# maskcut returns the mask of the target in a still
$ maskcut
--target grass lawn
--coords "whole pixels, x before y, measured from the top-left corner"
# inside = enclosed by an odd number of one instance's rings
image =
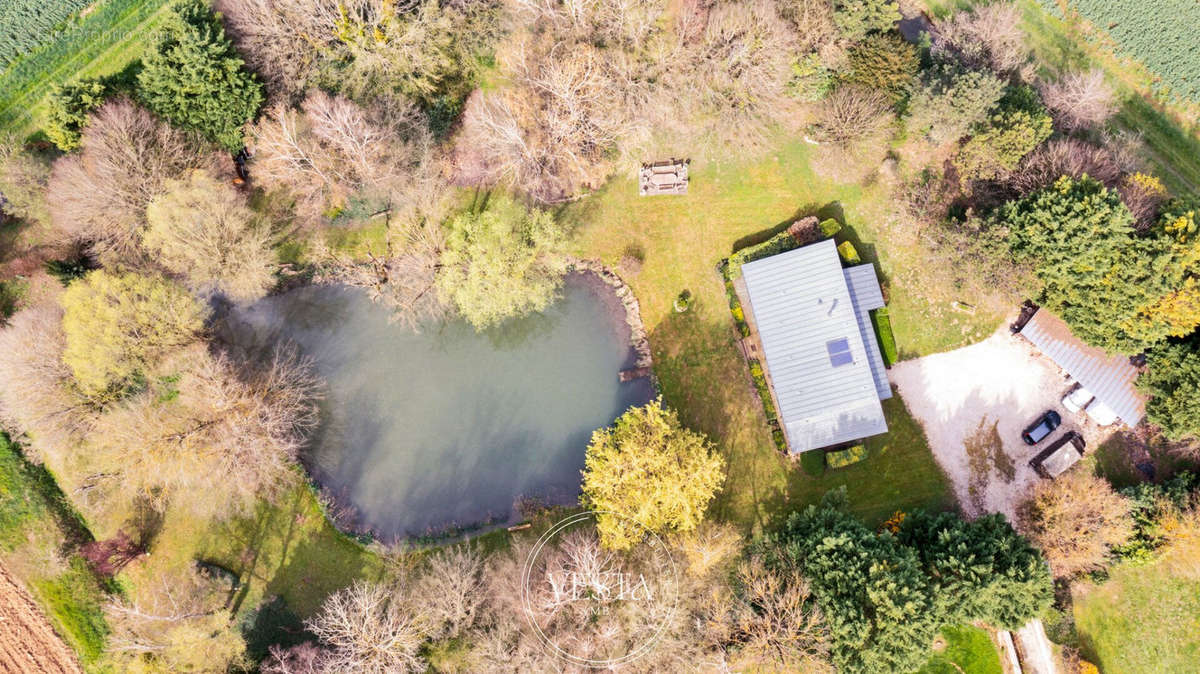
[[[760,530],[776,517],[818,499],[826,490],[847,485],[852,507],[874,525],[896,510],[920,506],[941,507],[951,503],[950,487],[930,454],[925,438],[897,398],[885,405],[892,434],[871,441],[872,456],[867,461],[813,478],[776,452],[746,365],[735,346],[737,338],[716,264],[736,249],[764,240],[797,218],[809,214],[838,218],[865,261],[877,263],[890,303],[891,318],[902,355],[911,356],[954,348],[988,335],[1000,320],[994,316],[962,317],[976,321],[972,325],[947,316],[947,302],[929,300],[930,288],[890,281],[919,273],[906,265],[906,251],[890,245],[888,189],[882,185],[838,185],[813,173],[811,147],[799,141],[785,143],[756,162],[694,163],[688,196],[639,197],[632,177],[617,177],[600,191],[563,209],[561,215],[578,226],[576,253],[618,266],[622,257],[633,253],[645,259],[641,272],[626,275],[640,302],[664,396],[688,425],[709,434],[727,459],[728,480],[713,510],[719,517],[741,524],[748,531]],[[686,288],[695,297],[690,311],[676,314],[671,303]]]
[[[986,631],[973,626],[961,625],[942,628],[939,641],[930,660],[917,674],[1003,674],[999,652]]]
[[[1100,585],[1088,582],[1079,583],[1073,590],[1075,624],[1084,657],[1099,666],[1103,672],[1115,674],[1166,674],[1195,672],[1200,658],[1200,545],[1194,538],[1189,541],[1172,544],[1154,563],[1138,565],[1123,564],[1113,568],[1109,580]]]
[[[156,561],[156,565],[199,559],[231,570],[241,578],[241,587],[232,599],[232,609],[240,616],[244,616],[266,598],[279,597],[299,616],[307,617],[315,611],[327,595],[359,579],[380,577],[384,566],[382,558],[354,539],[337,531],[324,515],[311,490],[301,483],[276,506],[262,505],[254,516],[234,519],[223,523],[199,520],[181,511],[169,511],[161,532],[154,542],[152,556],[166,556],[166,560]]]

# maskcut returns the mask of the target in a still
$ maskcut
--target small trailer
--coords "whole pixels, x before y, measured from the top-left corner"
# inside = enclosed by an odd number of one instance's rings
[[[1064,473],[1084,456],[1085,442],[1082,436],[1076,431],[1068,431],[1048,446],[1028,463],[1042,477],[1048,479],[1054,479]]]

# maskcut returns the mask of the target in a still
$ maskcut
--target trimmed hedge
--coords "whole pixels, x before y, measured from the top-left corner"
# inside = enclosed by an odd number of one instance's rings
[[[749,362],[750,372],[756,388],[762,401],[765,415],[768,421],[773,421],[777,419],[777,414],[761,362],[756,359],[751,359]]]
[[[889,367],[899,361],[899,356],[895,338],[890,321],[890,317],[887,306],[870,312],[872,321],[884,361],[885,366]]]
[[[865,445],[860,443],[845,449],[827,452],[824,454],[825,462],[828,467],[836,469],[856,463],[865,459],[868,455],[868,451]]]
[[[842,225],[837,220],[830,218],[819,222],[819,228],[822,234],[827,238],[833,237],[834,236],[841,231]]]
[[[798,247],[798,244],[793,236],[786,230],[759,244],[747,247],[737,251],[728,258],[727,277],[732,280],[741,276],[741,265],[754,261],[792,250]]]
[[[800,453],[800,464],[805,473],[814,477],[819,477],[824,473],[826,465],[824,452],[819,450],[811,450]]]
[[[855,265],[861,263],[861,259],[856,249],[850,241],[845,241],[837,246],[837,250],[843,262],[849,265]]]

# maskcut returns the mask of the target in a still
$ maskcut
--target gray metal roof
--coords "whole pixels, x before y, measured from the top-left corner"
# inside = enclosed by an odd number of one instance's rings
[[[892,397],[892,390],[886,374],[884,362],[868,311],[884,307],[885,303],[872,263],[858,265],[844,270],[852,302],[858,315],[859,330],[866,346],[867,355],[871,372],[873,376],[878,396],[881,400]]]
[[[1019,332],[1060,367],[1078,381],[1100,401],[1113,410],[1122,421],[1131,427],[1137,425],[1144,415],[1145,398],[1137,392],[1135,384],[1139,372],[1124,355],[1109,355],[1101,349],[1089,346],[1073,336],[1064,322],[1044,309],[1039,309]]]
[[[781,420],[793,454],[887,432],[877,380],[873,372],[870,348],[879,356],[872,327],[861,325],[867,310],[856,307],[833,240],[827,240],[743,265],[742,271],[750,301],[750,308],[761,339],[768,374],[776,394]],[[835,368],[831,356],[831,342],[844,339],[853,361]],[[866,284],[865,272],[855,272],[856,296],[868,307],[877,300]],[[882,369],[882,358],[875,361]]]

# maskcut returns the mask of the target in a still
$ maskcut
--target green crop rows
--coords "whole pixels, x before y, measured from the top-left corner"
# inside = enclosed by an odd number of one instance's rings
[[[45,0],[6,0],[0,7],[0,67],[6,68],[22,55],[32,51],[52,37],[54,33],[66,27],[67,21],[73,14],[87,5],[90,0],[58,0],[50,3]]]
[[[1125,54],[1140,61],[1159,77],[1169,92],[1179,98],[1200,101],[1200,47],[1195,34],[1196,26],[1200,25],[1200,4],[1195,0],[1070,0],[1070,6],[1091,23],[1111,36]],[[1057,0],[1040,0],[1048,9],[1061,16]]]
[[[108,0],[86,16],[82,17],[54,36],[52,40],[20,59],[0,75],[0,129],[28,128],[34,109],[47,94],[52,84],[61,83],[73,78],[103,55],[113,61],[112,66],[117,70],[131,59],[125,54],[105,54],[111,49],[124,43],[137,42],[147,37],[143,24],[171,0]]]

